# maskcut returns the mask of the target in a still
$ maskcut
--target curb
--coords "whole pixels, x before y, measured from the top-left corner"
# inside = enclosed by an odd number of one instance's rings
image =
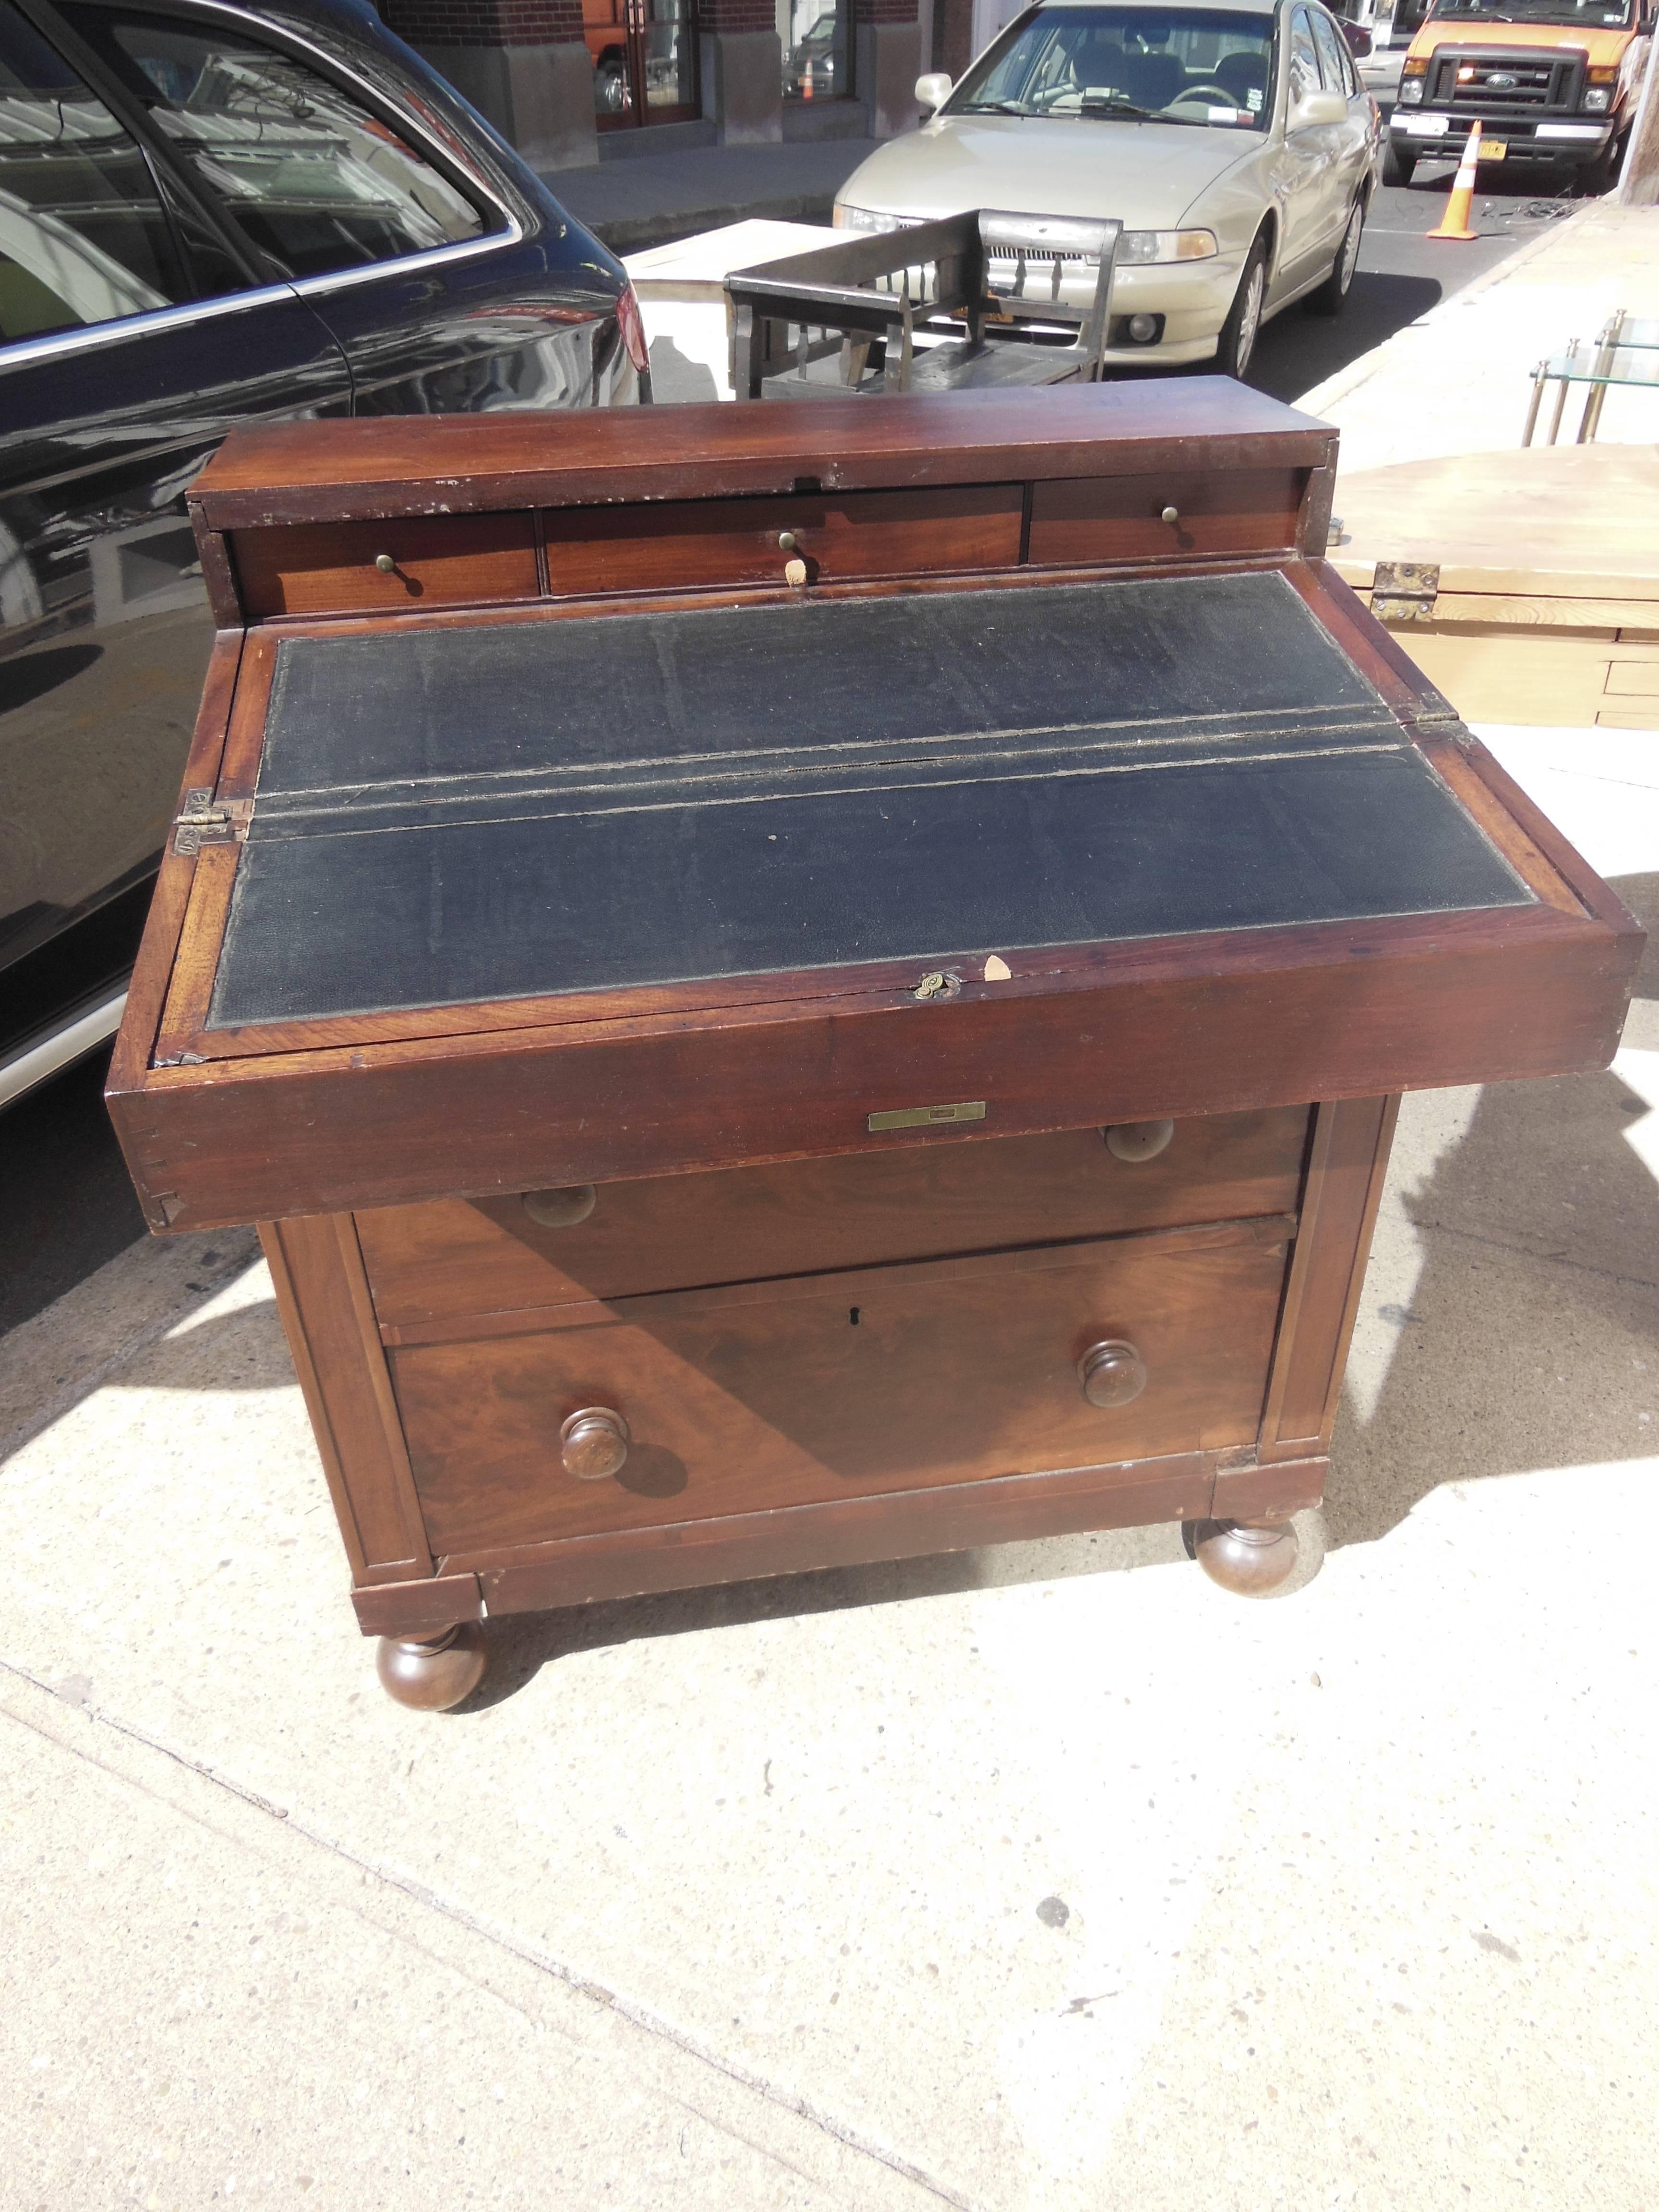
[[[1293,403],[1298,409],[1314,413],[1349,396],[1377,373],[1389,356],[1411,336],[1468,307],[1507,280],[1562,235],[1593,217],[1605,203],[1595,200],[1563,222],[1553,222],[1514,252],[1471,281],[1468,285],[1389,337],[1382,343],[1304,393]]]

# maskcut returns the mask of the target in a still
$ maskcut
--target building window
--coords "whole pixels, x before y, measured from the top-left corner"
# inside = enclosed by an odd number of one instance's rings
[[[583,0],[584,37],[592,64],[596,123],[602,129],[691,119],[700,113],[697,69],[698,27],[696,0]]]
[[[852,0],[776,0],[776,23],[782,52],[784,99],[800,101],[848,96],[852,90]]]

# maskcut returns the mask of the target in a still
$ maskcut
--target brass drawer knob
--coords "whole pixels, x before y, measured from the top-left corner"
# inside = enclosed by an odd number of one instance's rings
[[[1117,1159],[1132,1164],[1142,1163],[1158,1156],[1167,1148],[1174,1135],[1174,1120],[1164,1119],[1107,1127],[1103,1133],[1107,1148]]]
[[[1091,1346],[1077,1363],[1083,1395],[1090,1404],[1108,1410],[1127,1404],[1140,1395],[1148,1379],[1147,1367],[1135,1346],[1125,1340],[1107,1340]]]
[[[568,1474],[586,1482],[609,1480],[618,1474],[626,1462],[631,1437],[627,1422],[620,1413],[605,1407],[587,1407],[571,1414],[563,1423],[560,1432],[562,1463]]]
[[[794,532],[785,530],[778,535],[778,549],[787,555],[799,551],[799,538]]]
[[[526,1215],[539,1225],[552,1228],[571,1227],[587,1218],[593,1212],[597,1200],[597,1188],[592,1183],[524,1193],[521,1202]]]
[[[1161,514],[1161,519],[1165,525],[1176,526],[1180,523],[1179,510],[1172,505],[1164,507]]]
[[[389,575],[397,573],[397,562],[393,556],[388,553],[383,552],[375,557],[374,564],[379,573]]]

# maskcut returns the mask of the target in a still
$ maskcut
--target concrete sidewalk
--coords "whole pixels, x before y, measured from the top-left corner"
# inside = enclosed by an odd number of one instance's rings
[[[547,172],[544,180],[563,206],[615,252],[629,252],[749,218],[827,223],[836,192],[878,143],[870,138],[846,138],[749,147],[717,146],[605,161],[590,167]]]
[[[356,2212],[448,2208],[1006,2212],[1648,2211],[1659,2089],[1659,1662],[1646,1527],[1659,1457],[1659,960],[1653,954],[1610,1074],[1407,1099],[1365,1288],[1326,1508],[1304,1526],[1305,1587],[1267,1606],[1228,1599],[1184,1559],[1174,1529],[1070,1540],[495,1623],[492,1672],[472,1710],[427,1718],[389,1704],[351,1621],[338,1539],[264,1270],[246,1234],[140,1243],[0,1344],[0,1540],[10,1568],[0,1635],[0,2178],[3,2212],[301,2205]],[[1489,445],[1560,312],[1579,324],[1649,264],[1648,234],[1588,210],[1481,291],[1413,328],[1326,402],[1368,466],[1407,455],[1384,444],[1399,404],[1414,454],[1443,450],[1432,406],[1491,366],[1486,406],[1457,420]],[[1649,921],[1659,921],[1659,763],[1644,735],[1529,730],[1492,733],[1510,769]],[[1531,347],[1521,369],[1486,360],[1504,332]]]
[[[1304,2212],[1313,2206],[1647,2212],[1659,2051],[1658,1659],[1645,1529],[1659,1437],[1659,1003],[1645,999],[1610,1075],[1408,1100],[1364,1297],[1327,1507],[1304,1531],[1317,1579],[1279,1604],[1230,1600],[1183,1559],[1174,1529],[1086,1538],[502,1622],[477,1708],[424,1718],[386,1700],[351,1622],[337,1534],[264,1272],[241,1237],[140,1244],[1,1345],[0,1536],[11,1571],[0,1638],[1,2174],[7,2209],[319,2205],[339,2212],[445,2207],[987,2208],[987,2212]],[[1659,902],[1659,775],[1644,740],[1530,732],[1498,740],[1516,771],[1651,919]]]
[[[1624,208],[1603,198],[1547,229],[1492,270],[1347,368],[1308,391],[1296,404],[1342,429],[1340,468],[1350,474],[1407,460],[1520,447],[1536,362],[1577,338],[1592,340],[1613,310],[1624,307],[1638,317],[1659,318],[1659,207]],[[1659,441],[1659,389],[1610,390],[1598,433],[1598,442],[1651,444]],[[1568,403],[1561,436],[1576,437],[1585,389],[1578,386]],[[1547,408],[1535,436],[1547,436]],[[1448,243],[1448,256],[1464,250]]]

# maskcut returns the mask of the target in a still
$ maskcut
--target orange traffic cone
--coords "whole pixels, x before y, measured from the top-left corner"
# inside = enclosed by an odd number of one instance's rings
[[[1425,235],[1431,240],[1471,241],[1477,239],[1480,234],[1467,227],[1474,189],[1482,125],[1478,120],[1473,122],[1443,220],[1438,227]]]

